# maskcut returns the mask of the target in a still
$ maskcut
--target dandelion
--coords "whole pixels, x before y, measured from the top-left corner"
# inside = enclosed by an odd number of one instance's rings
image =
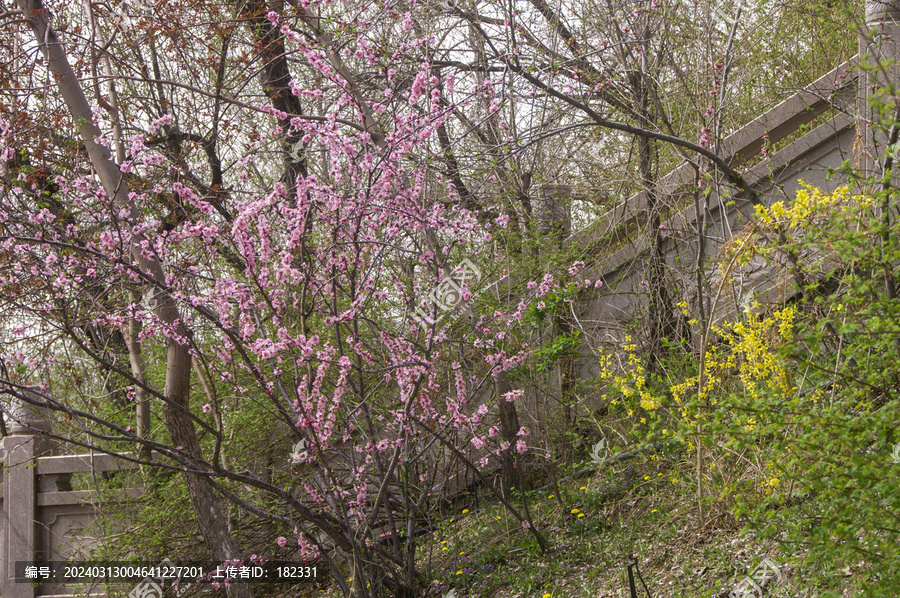
[[[551,598],[551,594],[549,593],[544,593],[542,597],[543,598]]]
[[[582,491],[586,490],[586,486],[581,486],[583,487],[580,487],[581,492]]]
[[[583,513],[579,513],[577,516],[577,518],[581,518],[585,516],[585,514]]]
[[[466,514],[470,511],[467,509],[463,509],[462,512],[462,514]]]
[[[579,509],[575,508],[574,507],[571,511],[571,514],[578,514],[580,512]]]

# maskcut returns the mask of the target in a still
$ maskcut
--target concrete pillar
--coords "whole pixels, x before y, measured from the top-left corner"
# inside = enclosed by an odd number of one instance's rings
[[[861,32],[859,46],[862,69],[859,80],[860,136],[864,144],[858,167],[867,175],[880,175],[880,165],[887,150],[889,132],[884,125],[896,119],[896,100],[887,98],[888,94],[896,98],[897,92],[888,92],[900,82],[900,0],[865,0],[865,26]],[[871,107],[869,99],[882,96],[880,103],[890,107],[887,114],[879,115]],[[895,61],[891,67],[885,66],[886,61]],[[900,154],[895,159],[900,159]]]
[[[50,431],[49,411],[23,401],[14,400],[10,409],[9,436],[2,439],[2,459],[4,467],[3,492],[3,503],[0,512],[0,590],[1,598],[35,598],[35,589],[30,582],[20,583],[15,580],[15,561],[31,561],[40,560],[42,555],[38,554],[36,498],[36,457],[50,454],[57,445],[42,433]],[[38,393],[26,390],[25,394],[30,400],[39,401],[43,400]]]
[[[54,452],[58,444],[42,433],[51,431],[51,412],[48,408],[15,399],[10,406],[9,431],[11,435],[30,435],[35,436],[35,446],[36,456],[48,455]],[[43,398],[38,392],[25,389],[23,392],[30,401],[39,402],[44,402]]]
[[[538,233],[542,236],[547,236],[553,239],[553,248],[558,248],[571,231],[571,204],[573,191],[570,185],[563,185],[549,184],[542,186],[540,196],[533,199],[533,215]]]
[[[10,435],[3,439],[2,446],[4,466],[3,507],[0,516],[3,540],[0,557],[3,569],[0,579],[0,594],[5,598],[33,598],[35,594],[34,588],[28,583],[16,583],[15,564],[17,560],[35,560],[36,550],[36,495],[34,462],[35,450],[35,437],[22,425],[13,423],[10,429]],[[19,410],[15,414],[18,419],[24,417],[23,411]]]

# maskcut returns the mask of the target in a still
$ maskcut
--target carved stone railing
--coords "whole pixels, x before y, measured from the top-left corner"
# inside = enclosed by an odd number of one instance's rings
[[[46,435],[51,429],[49,414],[29,404],[18,403],[13,406],[9,435],[0,442],[0,461],[3,465],[0,480],[0,575],[0,598],[27,598],[72,596],[75,589],[58,584],[33,584],[31,579],[15,579],[15,565],[17,561],[33,561],[38,563],[91,559],[91,549],[100,541],[91,533],[97,510],[98,494],[93,490],[72,491],[71,481],[73,474],[100,473],[132,469],[134,463],[105,454],[57,455],[58,444]],[[129,489],[125,494],[139,497],[141,489]],[[28,393],[28,397],[40,401],[39,395]]]
[[[855,66],[858,58],[854,58],[833,70],[723,140],[720,152],[732,166],[742,165],[742,175],[766,204],[794,196],[801,178],[821,188],[832,189],[837,183],[827,178],[828,169],[838,169],[843,161],[853,158],[853,148],[857,138],[856,121],[859,74]],[[646,194],[642,192],[635,195],[600,219],[598,225],[570,236],[565,243],[582,247],[587,255],[605,255],[583,274],[590,278],[601,278],[606,284],[592,297],[585,297],[578,305],[579,316],[594,346],[600,345],[617,352],[627,329],[644,307],[645,293],[642,283],[649,247]],[[659,180],[656,192],[670,206],[681,206],[662,223],[663,247],[667,269],[681,293],[672,302],[686,300],[696,312],[696,277],[699,242],[695,207],[690,199],[695,185],[693,167],[685,163]],[[752,208],[745,198],[719,199],[714,192],[704,209],[705,269],[710,282],[716,277],[714,258],[722,245],[737,234],[750,219]],[[784,301],[796,291],[787,270],[754,263],[747,266],[739,289],[729,289],[729,300],[718,301],[713,320],[731,317],[737,300],[750,295],[764,303]],[[763,146],[786,140],[793,136],[798,137],[785,147],[767,156],[763,154]],[[800,135],[808,123],[830,112],[834,113],[810,131]],[[588,365],[580,374],[588,377],[597,368]]]

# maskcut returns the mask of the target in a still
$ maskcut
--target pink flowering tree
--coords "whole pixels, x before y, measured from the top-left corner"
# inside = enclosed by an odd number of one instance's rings
[[[4,316],[3,393],[62,413],[59,432],[76,445],[109,452],[133,442],[141,449],[127,459],[182,471],[199,529],[212,556],[221,561],[247,559],[249,550],[229,530],[226,501],[287,530],[268,542],[272,550],[296,544],[302,558],[323,559],[346,594],[362,596],[412,595],[421,580],[415,558],[415,534],[448,481],[441,477],[450,462],[461,462],[473,477],[505,455],[527,451],[527,430],[498,431],[496,388],[505,410],[522,394],[501,381],[530,354],[512,333],[530,299],[528,293],[481,316],[472,295],[505,273],[485,266],[495,227],[453,179],[430,165],[433,150],[446,141],[448,115],[468,92],[455,90],[453,74],[441,74],[423,50],[431,38],[413,31],[411,20],[356,19],[352,26],[324,27],[318,12],[300,2],[278,13],[255,1],[238,13],[240,27],[222,20],[219,5],[162,8],[118,18],[93,6],[47,8],[36,0],[20,0],[16,29],[3,40],[11,49],[38,45],[38,62],[24,54],[0,122],[4,168],[0,204],[0,305]],[[268,421],[282,460],[275,466],[233,447],[244,411]],[[411,54],[401,77],[387,68],[384,87],[376,90],[357,74]],[[240,69],[255,65],[262,98],[241,99]],[[201,22],[215,45],[187,44],[180,32],[188,22]],[[125,409],[97,411],[82,397],[100,387]],[[90,362],[104,374],[62,381],[75,362]],[[42,76],[47,108],[34,106],[26,80]],[[410,40],[385,51],[384,41],[399,28]],[[508,502],[511,513],[544,545],[543,536]],[[301,57],[304,73],[293,76],[289,56]],[[237,584],[228,589],[235,596],[249,595],[250,588]],[[74,34],[86,34],[94,45],[80,47]],[[316,10],[342,12],[336,3]],[[150,448],[163,458],[150,462]]]
[[[488,468],[502,468],[505,490],[516,483],[516,456],[534,447],[515,407],[526,392],[510,373],[530,358],[534,316],[596,286],[581,255],[558,257],[537,230],[539,186],[565,180],[591,184],[617,160],[622,164],[624,198],[642,189],[648,194],[649,237],[656,253],[651,261],[653,342],[659,343],[666,314],[658,221],[666,208],[655,199],[655,173],[673,159],[686,159],[750,196],[746,182],[714,148],[722,127],[716,102],[698,120],[662,110],[655,81],[671,79],[668,64],[685,58],[668,41],[696,28],[686,13],[673,20],[665,2],[608,6],[609,17],[592,22],[537,0],[522,9],[490,4],[461,8],[455,3],[356,3],[346,0],[155,3],[138,0],[111,5],[18,0],[1,10],[0,49],[11,58],[0,99],[0,391],[60,411],[60,433],[76,445],[118,453],[137,446],[129,458],[139,462],[179,470],[208,553],[222,561],[296,547],[297,555],[326,561],[345,595],[411,596],[422,579],[415,560],[415,535],[438,499]],[[272,526],[261,548],[230,530],[229,507]],[[544,537],[513,505],[505,503],[543,548]],[[726,73],[721,72],[709,92],[725,98]],[[554,334],[571,334],[574,324],[559,316]],[[585,220],[600,201],[591,196],[580,214]],[[249,587],[229,587],[232,596],[249,596]],[[667,38],[666,23],[688,23]]]

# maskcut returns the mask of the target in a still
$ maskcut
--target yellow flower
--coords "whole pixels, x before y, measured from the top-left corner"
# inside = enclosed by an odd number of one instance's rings
[[[544,593],[542,597],[543,598],[551,598],[551,594],[549,593]]]
[[[460,575],[464,573],[463,572],[462,570],[458,570],[456,573],[456,575]]]
[[[497,515],[499,516],[496,516],[497,521],[498,520],[501,520],[502,519],[501,516]]]
[[[552,494],[547,498],[551,499],[555,498],[555,495]]]
[[[462,512],[462,514],[466,514],[470,511],[467,509],[463,509]]]
[[[581,486],[583,487],[580,487],[581,492],[582,491],[586,490],[586,486]]]
[[[585,516],[584,513],[579,513],[577,516],[577,518],[580,518]]]
[[[573,508],[571,511],[571,514],[575,514],[579,513],[579,510],[577,508]]]
[[[653,509],[652,511],[651,509],[651,513],[654,513],[658,511],[657,509]]]

